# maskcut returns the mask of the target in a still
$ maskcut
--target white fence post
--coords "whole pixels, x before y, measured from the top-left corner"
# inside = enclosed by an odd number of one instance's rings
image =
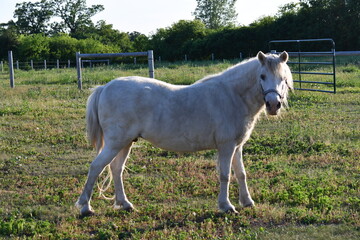
[[[45,59],[44,62],[44,69],[47,70],[47,63]]]
[[[155,78],[154,69],[154,63],[153,50],[149,50],[148,53],[148,57],[149,73],[149,77],[151,78]]]
[[[34,69],[33,64],[33,60],[30,60],[30,64],[32,71]]]
[[[10,87],[13,88],[15,87],[14,79],[14,75],[13,60],[13,56],[12,51],[8,51],[8,58],[9,64],[10,80]]]
[[[82,68],[81,63],[81,61],[80,52],[76,52],[76,60],[77,72],[77,76],[78,82],[77,80],[78,85],[78,89],[81,90],[82,90],[82,79],[81,66]]]

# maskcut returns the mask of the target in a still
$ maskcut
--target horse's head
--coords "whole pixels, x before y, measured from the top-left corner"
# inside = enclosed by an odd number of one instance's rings
[[[261,87],[264,99],[266,106],[266,110],[268,114],[273,115],[277,115],[282,106],[287,104],[287,100],[288,90],[293,88],[293,82],[291,72],[289,68],[286,63],[289,57],[287,52],[282,52],[279,56],[272,54],[266,55],[261,51],[256,55],[261,65],[258,77]]]

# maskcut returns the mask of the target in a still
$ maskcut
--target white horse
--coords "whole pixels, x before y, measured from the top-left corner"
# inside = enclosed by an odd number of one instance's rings
[[[221,73],[207,77],[188,86],[176,86],[157,80],[140,77],[124,77],[116,79],[95,89],[88,100],[86,117],[87,121],[87,134],[92,145],[97,149],[98,155],[91,164],[84,189],[76,204],[80,209],[80,215],[90,215],[94,213],[90,205],[91,196],[96,179],[109,163],[115,186],[115,208],[122,208],[126,210],[133,210],[133,205],[126,197],[122,178],[124,166],[133,142],[138,138],[142,138],[163,149],[181,152],[191,152],[209,149],[218,149],[218,155],[220,178],[220,192],[218,198],[218,206],[220,210],[227,212],[237,212],[229,200],[229,184],[232,166],[239,184],[240,192],[239,197],[241,206],[254,206],[254,202],[249,193],[246,181],[246,175],[242,158],[242,147],[248,139],[261,112],[265,109],[268,114],[277,115],[281,107],[286,104],[288,89],[292,89],[293,85],[292,76],[289,68],[286,64],[289,55],[285,52],[278,55],[269,55],[259,52],[257,57],[236,65]]]

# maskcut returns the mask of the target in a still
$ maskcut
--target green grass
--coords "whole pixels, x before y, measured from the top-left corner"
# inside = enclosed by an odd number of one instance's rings
[[[216,170],[216,151],[182,154],[160,150],[141,140],[136,143],[128,162],[125,177],[125,187],[129,198],[138,210],[131,213],[111,209],[113,203],[99,198],[96,189],[92,203],[97,215],[81,219],[74,205],[84,185],[89,165],[96,153],[86,143],[84,115],[89,88],[106,82],[118,76],[133,75],[147,76],[147,67],[118,68],[86,69],[84,73],[84,91],[76,90],[76,70],[16,71],[15,89],[10,89],[6,72],[0,75],[0,238],[29,239],[246,239],[360,239],[359,211],[360,207],[359,183],[360,169],[360,82],[359,67],[355,65],[338,66],[338,94],[331,94],[296,91],[289,99],[290,108],[277,118],[262,116],[244,150],[244,157],[250,191],[257,204],[255,208],[240,208],[237,202],[238,189],[234,179],[230,188],[230,197],[240,214],[224,214],[217,211],[218,177]],[[156,77],[177,84],[187,84],[228,67],[230,62],[211,64],[170,64],[156,69]]]

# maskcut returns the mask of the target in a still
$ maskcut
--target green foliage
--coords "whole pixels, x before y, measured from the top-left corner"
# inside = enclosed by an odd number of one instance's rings
[[[104,45],[98,41],[90,38],[88,39],[84,39],[78,40],[77,49],[79,51],[85,53],[97,53],[116,52],[116,50],[117,50],[115,46],[108,45]]]
[[[43,0],[38,2],[27,2],[17,3],[15,7],[14,17],[17,18],[16,26],[20,34],[36,34],[45,33],[49,31],[48,23],[50,19],[54,13],[52,9],[52,5],[49,1]]]
[[[237,0],[197,0],[197,6],[193,14],[195,18],[201,20],[205,24],[207,28],[212,29],[218,29],[224,27],[235,26],[237,14],[235,8],[235,4]]]
[[[75,0],[77,1],[69,0],[50,0],[53,9],[54,15],[61,18],[62,20],[61,22],[57,23],[57,27],[63,31],[68,32],[70,36],[75,37],[80,34],[86,28],[93,25],[91,18],[98,13],[104,10],[104,6],[99,4],[97,5],[93,5],[90,7],[86,7],[86,0]]]
[[[193,41],[200,38],[204,37],[206,34],[206,30],[205,26],[202,22],[198,20],[188,21],[184,20],[180,20],[179,22],[173,24],[171,27],[163,29],[158,29],[155,35],[151,39],[150,43],[156,55],[160,56],[164,59],[172,61],[182,59],[189,49],[185,46]]]
[[[145,35],[138,32],[133,32],[129,34],[130,41],[132,42],[134,51],[146,51],[152,48],[150,46],[149,43],[149,38]]]
[[[118,52],[129,52],[133,51],[133,48],[139,48],[143,47],[142,45],[146,46],[146,39],[145,35],[133,33],[128,34],[117,30],[113,29],[111,24],[108,24],[104,21],[99,21],[96,26],[87,28],[82,34],[81,38],[84,39],[91,38],[96,40],[107,46],[116,48],[118,49],[113,51]],[[147,50],[149,49],[144,49]]]
[[[58,35],[53,37],[48,37],[42,34],[35,34],[31,35],[22,35],[19,39],[19,46],[15,55],[17,59],[21,59],[25,61],[32,60],[38,61],[46,59],[63,59],[65,60],[70,59],[75,60],[75,53],[78,51],[85,53],[100,53],[117,52],[119,49],[119,47],[115,45],[106,45],[96,40],[91,38],[78,40],[69,36],[65,34]],[[126,47],[125,43],[123,47]]]
[[[75,37],[87,28],[93,25],[91,18],[92,17],[105,8],[101,5],[93,5],[90,7],[86,7],[86,0],[78,0],[74,1],[68,0],[42,0],[38,2],[25,2],[16,4],[16,7],[14,15],[17,19],[16,24],[17,29],[20,34],[37,34],[41,33],[46,34],[54,34],[66,32],[70,34],[70,36]],[[56,17],[61,18],[60,22],[49,23],[51,18]]]
[[[8,52],[9,51],[17,48],[19,43],[19,37],[15,29],[15,26],[11,25],[6,29],[1,29],[0,27],[0,45],[2,46],[0,49],[0,58],[2,58],[5,56],[7,56]]]
[[[46,233],[46,235],[51,236],[53,231],[54,231],[54,225],[46,221],[35,221],[31,219],[22,219],[24,218],[17,219],[11,218],[7,220],[0,220],[0,229],[1,235],[5,236],[9,236],[13,237],[18,236],[27,236],[29,237],[38,235],[38,236],[43,234],[41,233]]]
[[[79,41],[74,38],[72,38],[68,35],[64,34],[60,34],[48,39],[49,41],[50,54],[49,59],[74,59],[74,53],[78,51],[79,47],[77,46],[79,45]]]
[[[17,50],[17,54],[19,57],[19,59],[24,59],[28,60],[30,59],[37,60],[41,60],[46,59],[49,57],[50,53],[49,38],[42,34],[34,34],[32,35],[24,35],[20,36],[19,41],[19,46]]]

